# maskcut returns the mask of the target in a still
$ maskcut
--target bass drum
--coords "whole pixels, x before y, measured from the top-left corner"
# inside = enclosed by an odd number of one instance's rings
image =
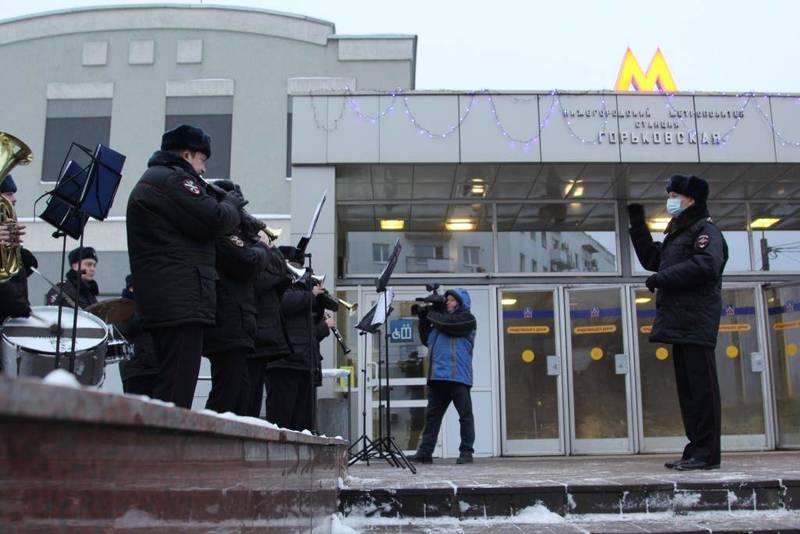
[[[2,366],[5,373],[10,375],[43,377],[56,368],[55,361],[57,337],[58,306],[38,306],[32,308],[31,316],[27,318],[9,318],[2,324]],[[100,319],[89,313],[78,310],[73,373],[82,385],[96,385],[101,383],[104,373],[107,338],[107,325]],[[72,350],[72,334],[74,315],[74,309],[63,307],[61,321],[60,357],[58,367],[69,371],[73,365],[71,356],[64,353]]]

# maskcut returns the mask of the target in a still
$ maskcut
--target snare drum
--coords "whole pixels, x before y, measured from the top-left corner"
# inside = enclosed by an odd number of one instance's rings
[[[129,341],[124,337],[116,326],[109,324],[107,325],[108,333],[105,360],[106,365],[117,363],[121,361],[128,361],[132,356],[133,352],[133,348]]]
[[[27,318],[9,318],[2,325],[2,359],[4,372],[10,375],[44,377],[55,368],[55,357],[56,351],[58,310],[58,306],[39,306],[31,308],[31,316]],[[73,373],[81,384],[88,385],[96,385],[100,383],[104,374],[107,333],[107,325],[100,319],[89,313],[78,310]],[[72,328],[75,311],[71,308],[62,308],[59,368],[70,370],[72,356],[64,353],[72,350]]]

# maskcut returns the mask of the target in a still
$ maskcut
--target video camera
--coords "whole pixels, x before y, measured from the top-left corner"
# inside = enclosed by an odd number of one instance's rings
[[[426,284],[426,290],[430,292],[427,296],[414,298],[419,304],[412,305],[411,309],[411,313],[419,317],[426,315],[430,310],[437,311],[444,311],[445,307],[445,297],[437,292],[441,284],[436,283]]]

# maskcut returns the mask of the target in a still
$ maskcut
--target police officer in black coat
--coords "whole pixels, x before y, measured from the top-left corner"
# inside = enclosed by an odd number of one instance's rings
[[[646,287],[656,294],[656,315],[649,341],[672,344],[676,381],[683,424],[689,441],[679,460],[667,462],[666,467],[682,470],[713,469],[720,466],[721,415],[720,396],[716,369],[715,350],[722,306],[721,297],[722,274],[728,258],[728,248],[720,230],[712,221],[706,205],[709,189],[706,181],[695,176],[673,175],[667,186],[667,209],[672,218],[665,231],[664,242],[654,242],[646,225],[643,207],[637,203],[628,206],[631,238],[638,258],[643,267],[656,273],[647,278]]]
[[[273,246],[269,250],[266,268],[257,274],[255,284],[255,296],[257,311],[257,332],[255,342],[255,349],[248,359],[248,376],[250,388],[248,415],[258,417],[260,413],[266,379],[266,367],[269,359],[276,360],[289,358],[292,351],[287,337],[283,314],[281,310],[281,300],[291,281],[284,258],[279,249]]]
[[[83,309],[98,302],[99,287],[95,279],[98,257],[93,247],[79,247],[70,251],[68,258],[71,268],[66,274],[66,280],[57,284],[46,293],[46,304],[56,306],[60,305],[73,308],[76,301],[79,307]]]
[[[137,293],[137,309],[146,328],[151,331],[160,367],[153,396],[185,408],[191,408],[203,350],[203,331],[216,323],[216,239],[230,234],[240,221],[240,209],[247,203],[235,190],[219,196],[210,195],[201,175],[205,170],[205,162],[211,155],[210,137],[199,128],[182,125],[163,134],[161,149],[153,154],[148,163],[148,169],[134,187],[128,201],[126,222],[131,270]]]
[[[254,288],[256,275],[266,267],[268,258],[268,248],[266,235],[261,239],[244,232],[240,225],[229,235],[216,238],[216,266],[219,279],[217,283],[217,325],[206,328],[204,354],[211,362],[212,387],[205,407],[220,413],[233,412],[239,415],[246,415],[248,407],[248,379],[247,358],[253,351],[257,328],[257,312]],[[231,181],[225,180],[213,183],[227,192],[239,189]]]
[[[34,255],[27,249],[23,247],[21,253],[23,265],[19,272],[12,277],[7,282],[0,284],[0,324],[10,317],[27,317],[30,313],[27,279],[32,273],[32,268],[38,267],[38,262]],[[0,245],[6,246],[21,244],[24,233],[24,225],[16,224],[16,228],[11,228],[7,225],[0,226]],[[17,187],[10,173],[0,183],[0,194],[14,206],[16,203],[16,197]]]
[[[312,410],[313,376],[318,360],[318,348],[313,317],[313,306],[315,297],[322,292],[320,287],[313,284],[309,276],[305,275],[286,290],[281,301],[281,307],[285,320],[286,330],[292,350],[290,354],[269,354],[267,360],[267,419],[281,427],[296,430],[313,429]],[[281,246],[281,253],[296,267],[300,268],[304,262],[303,253],[294,247]]]

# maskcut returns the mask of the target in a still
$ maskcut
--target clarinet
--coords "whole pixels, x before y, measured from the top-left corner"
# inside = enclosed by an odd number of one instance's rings
[[[351,352],[351,350],[345,343],[338,328],[334,326],[329,328],[334,335],[342,349],[344,354],[347,354]]]

